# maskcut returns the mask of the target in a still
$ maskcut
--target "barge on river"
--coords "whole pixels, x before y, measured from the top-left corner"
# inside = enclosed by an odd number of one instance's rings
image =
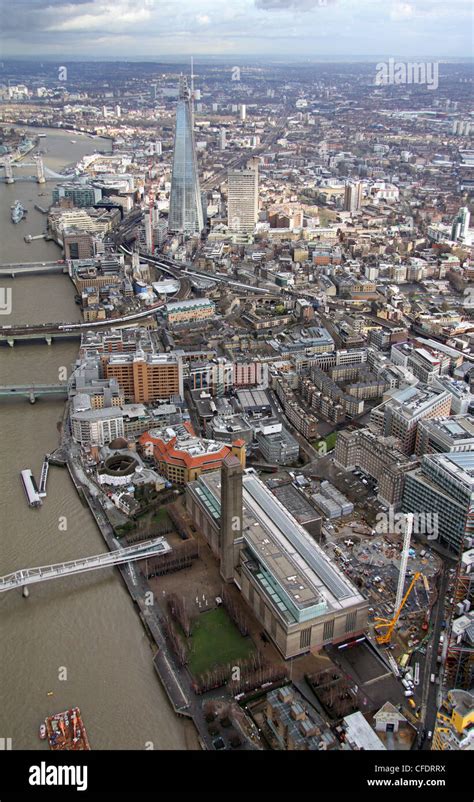
[[[45,719],[46,728],[49,745],[52,750],[90,750],[90,746],[87,734],[82,719],[79,707],[75,707],[63,712],[50,716]]]

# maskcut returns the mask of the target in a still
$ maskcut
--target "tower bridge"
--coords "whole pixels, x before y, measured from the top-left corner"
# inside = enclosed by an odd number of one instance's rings
[[[17,181],[27,181],[36,180],[36,182],[41,184],[48,180],[65,179],[70,178],[70,176],[58,173],[44,165],[42,157],[38,155],[33,157],[34,162],[25,162],[23,161],[13,162],[10,156],[6,155],[0,163],[0,167],[4,168],[4,182],[11,185]],[[27,176],[14,174],[14,167],[29,168],[35,168],[35,175]]]

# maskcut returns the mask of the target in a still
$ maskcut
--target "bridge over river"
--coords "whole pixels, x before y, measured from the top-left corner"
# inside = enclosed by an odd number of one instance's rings
[[[67,397],[68,391],[68,385],[64,383],[59,384],[13,385],[0,385],[0,398],[8,398],[21,397],[29,399],[31,403],[35,403],[37,397],[44,396],[55,396],[59,395]]]
[[[154,539],[130,546],[116,549],[110,552],[62,563],[20,570],[0,578],[0,593],[31,584],[98,569],[117,565],[122,563],[144,559],[151,556],[168,553],[171,549],[168,543],[162,536]]]

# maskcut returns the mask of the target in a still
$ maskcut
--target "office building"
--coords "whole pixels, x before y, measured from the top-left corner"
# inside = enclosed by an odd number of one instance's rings
[[[234,563],[234,580],[260,624],[285,659],[309,652],[319,651],[326,645],[348,641],[366,632],[368,603],[338,568],[334,565],[305,529],[271,492],[252,470],[240,473],[236,466],[232,482],[242,482],[242,523],[233,535],[222,536],[222,517],[226,527],[230,515],[239,517],[240,501],[235,491],[230,502],[228,493],[222,492],[223,480],[220,472],[214,471],[201,476],[186,487],[186,505],[195,525],[203,533],[217,559],[225,564],[225,575],[229,576],[231,563]],[[228,503],[231,509],[222,509]]]
[[[429,453],[474,451],[474,415],[459,415],[444,418],[428,419],[419,422],[417,430],[415,453],[420,456]]]
[[[65,260],[76,260],[89,259],[94,256],[94,237],[90,234],[80,231],[76,231],[69,229],[64,231],[63,238],[64,256]]]
[[[464,240],[468,233],[470,222],[470,213],[468,207],[461,207],[453,222],[451,232],[451,240],[455,242],[459,240]]]
[[[249,387],[266,384],[268,379],[267,377],[268,371],[267,365],[259,361],[246,362],[236,361],[234,365],[233,382],[234,386],[238,388]]]
[[[240,107],[240,119],[243,123],[246,119],[246,106],[245,104],[241,104]]]
[[[443,684],[449,688],[456,688],[468,690],[474,688],[474,549],[472,545],[474,541],[474,507],[469,511],[465,542],[469,549],[463,552],[456,572],[453,592],[453,611],[450,630],[448,630],[448,646],[444,664],[444,673]]]
[[[402,452],[407,455],[413,454],[415,450],[417,426],[421,419],[449,416],[451,409],[451,395],[446,391],[438,391],[430,386],[418,385],[417,387],[411,386],[392,392],[388,399],[371,411],[370,421],[372,426],[380,430],[384,436],[393,436],[400,440]]]
[[[219,149],[222,151],[226,149],[226,129],[222,128],[221,128],[219,132]]]
[[[471,391],[469,385],[465,381],[452,378],[448,376],[435,377],[431,385],[435,389],[448,391],[451,395],[451,413],[458,415],[467,414],[470,410],[474,408],[474,395]]]
[[[154,245],[153,238],[152,218],[150,209],[145,210],[144,218],[145,240],[145,246],[147,252],[153,254]]]
[[[236,439],[243,439],[247,446],[252,443],[254,432],[250,422],[244,415],[236,414],[229,415],[225,414],[224,415],[216,414],[206,422],[206,434],[209,438],[229,445]]]
[[[363,187],[361,182],[357,182],[353,183],[347,183],[345,187],[344,198],[344,211],[348,211],[352,213],[357,211],[361,208],[362,202]]]
[[[102,360],[104,375],[106,379],[114,378],[123,391],[126,400],[136,403],[150,403],[160,400],[169,400],[175,396],[183,397],[183,374],[182,355],[180,351],[160,354],[145,354],[142,350],[134,353],[123,353],[104,356]]]
[[[450,363],[447,355],[435,350],[427,348],[413,348],[407,359],[407,367],[421,383],[431,385],[437,377],[448,372]]]
[[[270,464],[290,465],[298,460],[299,454],[299,443],[276,418],[270,419],[266,418],[256,429],[256,439],[260,453],[265,461]]]
[[[437,532],[435,536],[441,546],[457,554],[462,550],[470,510],[474,505],[474,451],[423,455],[421,466],[406,474],[402,503],[402,511],[415,513],[424,512],[437,515]]]
[[[54,188],[52,194],[52,198],[53,204],[57,204],[62,198],[66,198],[71,199],[75,207],[84,208],[92,207],[100,201],[102,197],[102,189],[84,184],[66,183],[68,184],[61,184]]]
[[[432,744],[432,750],[474,750],[474,694],[466,690],[454,689],[448,691],[438,711],[435,726]]]
[[[214,396],[221,397],[232,389],[233,383],[233,363],[227,360],[223,356],[213,360],[203,362],[197,361],[188,366],[187,379],[191,390],[205,390]]]
[[[190,92],[185,78],[181,78],[176,113],[176,121],[173,162],[168,227],[170,231],[183,234],[200,234],[204,227],[197,161],[193,128]]]
[[[378,482],[377,498],[383,503],[396,508],[400,506],[402,500],[405,478],[415,465],[400,450],[400,443],[396,438],[376,436],[369,428],[352,431],[342,431],[338,433],[335,448],[335,464],[347,470],[361,469]]]
[[[97,234],[106,234],[119,224],[121,218],[119,209],[113,208],[90,208],[86,209],[72,208],[51,207],[48,214],[48,224],[51,234],[54,239],[62,244],[64,236],[69,233],[71,229],[77,229],[83,232],[87,232]]]
[[[231,231],[253,233],[258,217],[258,165],[257,160],[253,160],[252,166],[242,169],[236,169],[228,171],[228,226]]]

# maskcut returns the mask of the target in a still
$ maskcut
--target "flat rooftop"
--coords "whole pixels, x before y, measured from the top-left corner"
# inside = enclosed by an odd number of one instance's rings
[[[426,455],[423,459],[429,462],[435,463],[441,467],[448,473],[458,482],[464,485],[470,490],[471,494],[474,492],[474,452],[449,452],[444,454]]]
[[[347,734],[347,739],[366,750],[386,750],[385,746],[360,711],[358,711],[345,717],[343,721]]]
[[[410,387],[396,391],[388,401],[388,405],[396,407],[399,414],[406,418],[410,418],[420,412],[426,407],[428,407],[439,397],[443,396],[443,391],[438,391],[419,384],[417,387]]]
[[[306,620],[333,610],[342,610],[364,602],[364,598],[330,560],[302,526],[254,473],[246,472],[243,478],[243,538],[261,570],[256,575],[289,623]],[[220,501],[221,479],[220,472],[216,471],[199,478],[195,491],[208,508],[216,521],[220,516]]]
[[[302,524],[310,522],[319,519],[320,515],[304,496],[292,483],[278,485],[272,489],[273,494],[290,513]],[[280,438],[281,432],[278,436]]]
[[[244,409],[258,407],[270,407],[270,402],[265,390],[255,389],[247,389],[243,390],[238,390],[236,394],[240,405]]]
[[[468,440],[474,437],[474,416],[470,415],[461,415],[443,418],[434,418],[423,421],[423,427],[432,431],[438,431],[447,435],[454,440]]]

